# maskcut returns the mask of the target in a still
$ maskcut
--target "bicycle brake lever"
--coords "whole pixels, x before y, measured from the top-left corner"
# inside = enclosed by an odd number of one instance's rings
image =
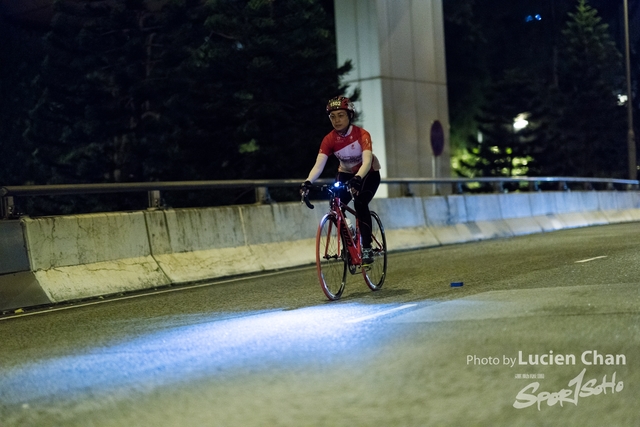
[[[310,203],[309,199],[308,198],[308,194],[304,194],[302,198],[302,199],[306,205],[309,209],[314,209],[314,205]]]

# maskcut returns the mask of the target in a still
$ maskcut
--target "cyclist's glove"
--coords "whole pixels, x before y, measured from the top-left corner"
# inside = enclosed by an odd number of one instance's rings
[[[351,189],[357,193],[359,193],[362,187],[362,179],[360,176],[356,175],[348,181],[348,184]]]
[[[300,194],[307,194],[311,188],[312,187],[312,183],[308,180],[301,184],[300,189]]]

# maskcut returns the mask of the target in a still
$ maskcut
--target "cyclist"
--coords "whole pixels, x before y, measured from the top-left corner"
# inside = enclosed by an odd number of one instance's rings
[[[301,186],[301,193],[308,192],[310,186],[322,173],[330,155],[335,155],[339,161],[338,175],[335,180],[348,184],[354,197],[354,206],[359,220],[363,251],[363,266],[373,264],[373,256],[371,248],[371,237],[372,223],[369,204],[375,194],[380,183],[380,163],[372,151],[372,144],[369,132],[364,129],[353,124],[356,114],[353,104],[348,97],[339,96],[329,100],[325,108],[334,129],[325,136],[321,143],[319,152],[314,165],[305,181]],[[340,195],[342,201],[346,204],[351,200],[351,193],[346,192]]]

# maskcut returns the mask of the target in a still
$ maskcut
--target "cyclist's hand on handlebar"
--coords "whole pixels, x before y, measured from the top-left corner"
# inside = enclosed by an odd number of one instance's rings
[[[307,206],[308,208],[313,209],[314,209],[314,205],[310,203],[308,197],[309,191],[312,187],[312,183],[311,182],[307,180],[300,186],[301,202],[304,202]]]
[[[353,195],[357,195],[360,191],[362,186],[362,179],[360,176],[356,175],[348,181],[348,185]]]
[[[312,186],[312,183],[308,180],[301,184],[300,189],[300,193],[302,196],[307,195]]]

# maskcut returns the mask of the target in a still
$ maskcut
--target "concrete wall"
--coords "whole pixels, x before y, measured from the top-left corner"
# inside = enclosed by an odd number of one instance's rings
[[[22,225],[20,221],[7,220],[9,221],[0,221],[0,309],[13,308],[51,303],[49,297],[44,293],[31,269],[27,253]]]
[[[171,284],[151,254],[150,240],[147,234],[145,212],[131,212],[129,213],[110,213],[21,219],[25,232],[25,240],[31,268],[43,290],[52,302],[56,302],[142,289]]]
[[[0,221],[0,310],[8,310],[125,292],[308,264],[315,262],[315,239],[317,224],[326,211],[326,202],[316,202],[316,210],[310,210],[297,203],[193,209],[179,209],[34,218],[25,217],[17,221]],[[560,229],[640,220],[640,192],[546,192],[534,193],[467,195],[382,199],[374,199],[371,206],[383,219],[390,251],[403,250],[552,231]]]

